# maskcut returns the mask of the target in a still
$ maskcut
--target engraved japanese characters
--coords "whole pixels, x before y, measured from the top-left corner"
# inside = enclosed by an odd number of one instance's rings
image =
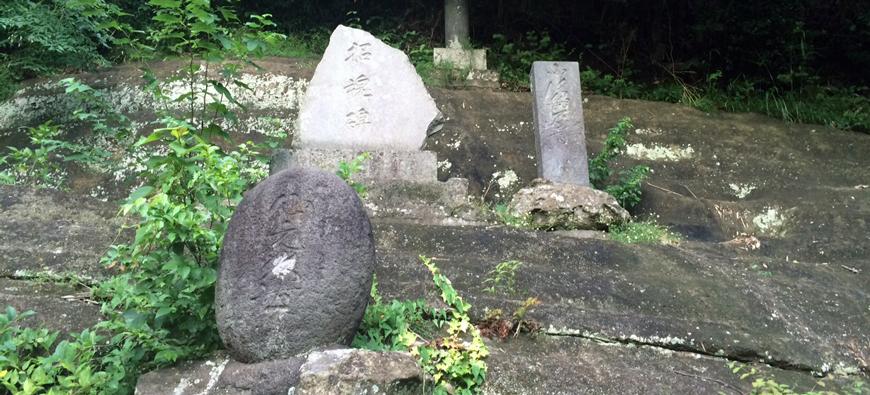
[[[390,151],[407,151],[420,150],[429,131],[440,123],[440,114],[419,76],[404,53],[385,44],[370,34],[362,30],[339,26],[333,33],[328,46],[309,85],[299,118],[298,133],[298,146],[304,148],[364,149]]]
[[[586,148],[579,70],[579,65],[575,62],[534,62],[531,71],[531,80],[534,110],[535,134],[538,164],[538,176],[549,181],[589,186],[588,159]]]
[[[371,226],[362,204],[354,191],[335,175],[317,170],[290,169],[271,176],[246,193],[231,221],[222,248],[215,303],[220,336],[234,359],[246,363],[287,358],[316,348],[338,343],[349,344],[359,324],[366,306],[374,267],[375,252]]]

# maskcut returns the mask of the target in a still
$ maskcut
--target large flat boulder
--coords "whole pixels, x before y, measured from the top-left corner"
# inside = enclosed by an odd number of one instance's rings
[[[36,189],[0,185],[0,276],[30,277],[40,273],[46,273],[102,278],[110,274],[100,266],[99,261],[112,243],[119,243],[125,240],[125,234],[121,232],[122,219],[117,216],[118,208],[116,204],[103,202],[93,198],[46,189]]]
[[[11,306],[19,313],[30,311],[36,313],[20,322],[23,326],[33,328],[45,328],[63,333],[77,333],[89,328],[101,320],[100,305],[90,300],[90,296],[86,289],[78,288],[68,284],[58,284],[45,281],[19,280],[4,278],[0,278],[0,309],[5,310],[7,306]]]
[[[416,257],[421,254],[434,258],[462,295],[474,305],[473,314],[482,319],[486,309],[498,308],[512,313],[526,297],[537,297],[542,303],[527,315],[541,325],[545,333],[553,335],[605,338],[745,361],[758,361],[789,369],[822,372],[837,370],[857,371],[862,355],[870,354],[870,336],[863,328],[870,327],[866,302],[870,288],[867,277],[828,264],[784,262],[715,244],[687,242],[674,246],[626,244],[594,238],[580,238],[541,232],[531,232],[502,228],[425,226],[382,222],[376,223],[379,286],[385,298],[426,297],[437,300],[432,288],[419,286],[430,278]],[[489,294],[481,283],[497,263],[511,259],[525,262],[516,274],[516,294]]]

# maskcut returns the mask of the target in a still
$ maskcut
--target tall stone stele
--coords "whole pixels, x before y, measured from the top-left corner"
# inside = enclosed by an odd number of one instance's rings
[[[531,226],[545,230],[575,229],[602,230],[631,220],[628,212],[619,206],[615,198],[605,192],[591,188],[589,175],[579,70],[579,64],[575,62],[542,62],[533,62],[530,76],[533,105],[538,172],[538,179],[532,185],[517,192],[509,205],[511,211],[516,215],[528,218]]]
[[[585,186],[590,185],[583,113],[579,68],[578,62],[533,62],[530,78],[533,103],[536,148],[538,161],[538,176],[551,182],[566,183]]]
[[[440,130],[443,117],[406,54],[385,44],[366,31],[339,25],[332,34],[327,48],[311,80],[302,105],[293,150],[274,155],[271,172],[293,167],[314,168],[335,172],[341,161],[350,161],[362,152],[369,152],[372,158],[364,163],[364,170],[353,178],[369,187],[368,209],[381,214],[386,211],[403,212],[399,206],[409,199],[396,197],[404,190],[427,191],[423,196],[441,196],[438,207],[464,203],[468,181],[460,178],[438,183],[437,157],[434,152],[422,150],[427,136]]]

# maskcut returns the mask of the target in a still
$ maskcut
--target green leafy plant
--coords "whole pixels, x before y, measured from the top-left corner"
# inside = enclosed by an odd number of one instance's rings
[[[525,216],[517,215],[511,211],[508,205],[503,203],[499,203],[492,206],[492,212],[495,214],[496,218],[499,222],[512,227],[519,228],[531,228],[531,220],[530,216]]]
[[[0,158],[0,183],[30,185],[42,188],[62,188],[67,174],[60,163],[72,161],[87,163],[95,163],[105,158],[105,152],[99,149],[72,143],[59,139],[62,133],[60,128],[49,121],[27,131],[30,142],[30,147],[17,148],[11,146],[7,147],[8,153]]]
[[[141,139],[136,145],[162,142],[170,148],[166,155],[151,158],[140,177],[146,180],[146,185],[134,191],[122,207],[121,214],[139,217],[135,238],[131,244],[114,245],[103,259],[104,264],[123,272],[104,283],[95,291],[95,295],[106,300],[102,312],[110,318],[98,327],[118,334],[116,339],[134,339],[145,358],[146,366],[170,363],[176,360],[204,354],[220,344],[215,327],[213,301],[218,255],[225,230],[236,205],[249,186],[265,176],[265,171],[251,171],[252,154],[245,143],[236,150],[227,154],[180,124],[174,127],[157,129],[150,135]]]
[[[354,175],[364,170],[364,163],[371,159],[371,153],[367,152],[363,152],[349,162],[340,160],[336,174],[356,191],[359,196],[363,199],[367,198],[367,186],[360,182],[353,180]]]
[[[432,376],[436,383],[435,394],[473,394],[479,392],[486,376],[486,359],[488,352],[477,327],[472,324],[468,315],[471,305],[463,300],[447,277],[443,275],[430,258],[420,256],[421,261],[431,274],[434,283],[447,307],[443,309],[427,307],[422,300],[414,301],[394,301],[385,305],[377,292],[377,282],[372,283],[372,302],[367,309],[361,326],[354,341],[354,346],[375,350],[391,350],[410,351],[419,361],[424,370]]]
[[[120,53],[131,43],[129,36],[132,30],[129,26],[118,21],[125,15],[119,7],[112,2],[101,0],[8,0],[0,3],[0,78],[11,84],[0,92],[0,99],[11,93],[11,87],[15,82],[69,68],[82,69],[108,65],[107,55],[113,47]]]
[[[739,375],[740,380],[751,380],[751,388],[750,395],[837,395],[841,394],[840,392],[825,390],[826,384],[824,380],[819,380],[814,384],[821,390],[814,390],[803,392],[798,391],[789,385],[778,382],[776,379],[763,373],[754,367],[737,363],[732,361],[726,364],[733,374]],[[851,386],[843,388],[842,394],[852,394],[857,395],[866,394],[863,380],[854,380]]]
[[[483,284],[487,286],[484,290],[489,293],[494,294],[500,291],[511,294],[516,292],[515,286],[516,284],[516,274],[518,270],[523,264],[522,262],[515,260],[509,260],[497,264],[492,270],[488,272],[483,282]]]
[[[34,314],[30,311],[19,314],[11,305],[0,317],[0,384],[8,393],[19,394],[30,394],[45,393],[52,394],[97,393],[102,389],[110,388],[113,381],[117,379],[119,371],[101,370],[98,348],[104,340],[92,330],[86,330],[67,339],[58,342],[59,332],[21,327],[22,320]]]
[[[479,391],[486,377],[487,368],[485,360],[489,352],[482,339],[479,329],[472,324],[468,315],[471,305],[464,301],[453,287],[451,282],[432,262],[430,258],[419,256],[422,262],[432,274],[436,288],[440,290],[442,299],[450,309],[446,336],[436,341],[430,341],[421,345],[415,344],[411,347],[411,353],[419,358],[424,369],[434,378],[440,389],[446,392],[448,383],[459,394],[471,394]]]
[[[636,206],[640,203],[642,195],[642,183],[648,176],[651,171],[648,166],[639,165],[630,169],[620,171],[620,175],[616,184],[608,185],[604,191],[613,196],[622,207],[629,208]]]
[[[155,28],[148,32],[152,42],[163,51],[186,56],[188,66],[165,82],[146,70],[147,89],[157,100],[161,126],[134,144],[135,149],[157,146],[166,152],[148,158],[137,178],[146,184],[132,193],[122,207],[120,214],[135,221],[135,238],[128,244],[113,245],[102,262],[121,273],[95,288],[93,295],[103,301],[102,312],[108,319],[98,324],[91,333],[106,333],[112,337],[101,341],[102,353],[86,354],[57,371],[57,379],[44,385],[48,393],[67,393],[64,382],[80,378],[79,369],[106,372],[90,393],[128,393],[141,370],[205,354],[219,345],[215,324],[213,301],[218,253],[229,218],[248,187],[265,176],[265,167],[248,142],[228,152],[213,143],[210,138],[227,135],[220,125],[222,120],[235,119],[234,109],[245,108],[233,98],[223,81],[247,88],[236,78],[239,62],[260,52],[271,36],[260,31],[272,25],[267,17],[255,16],[241,28],[247,32],[239,37],[229,37],[223,24],[238,21],[231,9],[224,7],[213,8],[209,2],[200,1],[153,0],[148,4],[156,8]],[[111,134],[125,131],[115,127],[127,120],[102,113],[100,94],[77,81],[67,80],[68,94],[81,96],[88,108],[74,114],[80,121],[91,123],[97,133]],[[169,96],[164,90],[165,84],[181,82],[189,89],[178,96]],[[86,347],[92,341],[77,336],[68,342],[74,348]],[[38,355],[26,355],[26,365],[40,362]],[[47,137],[55,137],[56,130],[47,128]],[[225,53],[235,57],[226,63]],[[178,107],[187,110],[178,115]]]
[[[670,231],[666,228],[653,222],[632,222],[623,225],[612,227],[609,233],[611,239],[625,243],[654,244],[676,244],[681,240],[680,236]]]
[[[493,69],[498,71],[503,85],[511,89],[527,89],[529,85],[529,71],[533,62],[543,60],[568,60],[572,53],[563,44],[553,41],[548,32],[539,32],[531,31],[522,36],[509,38],[500,34],[494,35],[489,63]]]
[[[603,149],[589,161],[589,169],[590,181],[595,188],[606,191],[615,197],[622,207],[629,208],[636,206],[640,201],[642,193],[641,189],[642,183],[651,171],[647,166],[639,165],[631,169],[621,171],[620,176],[616,183],[611,185],[605,184],[610,180],[613,173],[612,165],[627,145],[625,138],[628,132],[634,127],[629,117],[621,119],[614,128],[608,132]]]
[[[630,78],[631,74],[623,71],[622,75],[618,77],[608,73],[603,73],[588,67],[580,73],[580,75],[583,89],[591,91],[598,94],[621,98],[631,98],[638,97],[641,93],[642,86],[636,83],[632,82]]]
[[[375,351],[407,351],[412,344],[420,337],[431,337],[436,330],[447,320],[447,310],[428,307],[423,300],[403,301],[393,300],[389,303],[384,303],[377,290],[377,278],[373,282],[370,295],[372,299],[365,312],[361,326],[352,343],[352,347],[367,349]]]

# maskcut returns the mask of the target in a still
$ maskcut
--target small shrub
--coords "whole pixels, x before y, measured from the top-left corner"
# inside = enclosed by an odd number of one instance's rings
[[[28,128],[27,132],[30,142],[30,146],[21,148],[7,147],[8,153],[0,158],[0,183],[8,184],[31,185],[40,188],[62,188],[66,177],[66,172],[61,163],[66,162],[97,163],[105,159],[108,154],[101,149],[68,142],[60,139],[62,132],[60,128],[49,121],[34,128]]]
[[[521,332],[534,333],[540,329],[540,324],[534,321],[525,319],[526,314],[541,303],[539,299],[534,297],[529,297],[516,309],[510,317],[505,317],[504,312],[500,309],[495,309],[487,312],[487,316],[480,325],[482,336],[503,340],[512,335],[515,337]]]
[[[425,371],[432,376],[436,383],[435,394],[473,394],[479,392],[486,376],[487,367],[485,362],[488,352],[477,327],[472,324],[468,314],[471,305],[465,302],[454,288],[451,283],[427,257],[420,256],[421,261],[431,274],[434,283],[447,307],[443,310],[426,307],[422,301],[395,301],[385,305],[377,293],[376,282],[372,286],[372,302],[367,309],[361,326],[354,341],[354,345],[373,350],[406,350],[416,357]],[[428,341],[424,331],[431,332]]]
[[[640,203],[642,194],[642,183],[648,176],[651,170],[648,166],[639,165],[627,170],[621,170],[618,182],[612,185],[608,185],[605,189],[607,193],[613,196],[622,207],[629,208],[633,207]]]
[[[606,184],[611,178],[613,174],[612,166],[618,156],[626,147],[626,135],[634,127],[630,118],[623,118],[608,132],[603,149],[589,161],[589,169],[590,181],[596,189],[604,190],[615,197],[622,207],[629,208],[636,206],[640,201],[642,193],[641,189],[642,183],[651,171],[647,166],[638,165],[631,169],[621,171],[619,177],[614,184]]]
[[[610,228],[610,238],[624,243],[653,244],[675,244],[680,241],[680,237],[676,234],[671,232],[666,228],[653,222],[634,222],[623,225]]]
[[[105,340],[89,329],[58,342],[59,332],[46,330],[20,327],[20,321],[34,314],[30,311],[19,314],[11,305],[0,317],[0,384],[10,394],[67,394],[102,393],[108,389],[118,390],[118,382],[124,373],[110,366],[103,371],[98,350]]]
[[[370,295],[372,299],[365,312],[360,329],[353,340],[352,347],[378,351],[407,351],[412,344],[417,340],[417,336],[430,337],[434,331],[447,321],[447,314],[446,310],[428,307],[423,300],[405,301],[394,300],[387,304],[382,301],[377,289],[378,284],[376,277],[373,281]]]

